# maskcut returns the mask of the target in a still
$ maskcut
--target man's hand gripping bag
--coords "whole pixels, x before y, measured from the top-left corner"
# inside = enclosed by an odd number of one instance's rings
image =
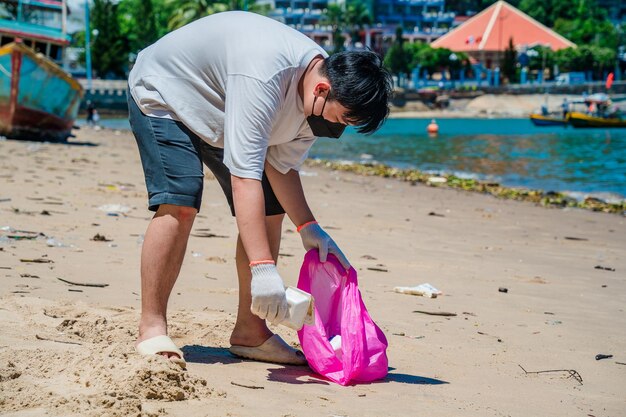
[[[352,268],[347,272],[335,257],[330,254],[326,263],[320,263],[317,249],[312,249],[306,255],[299,275],[298,288],[309,293],[314,297],[315,321],[314,325],[305,325],[298,333],[301,346],[311,368],[325,377],[341,385],[362,382],[368,382],[383,378],[388,374],[388,360],[386,354],[388,343],[382,331],[372,320],[363,302],[358,288],[356,271]],[[328,339],[341,335],[341,356],[336,354]]]

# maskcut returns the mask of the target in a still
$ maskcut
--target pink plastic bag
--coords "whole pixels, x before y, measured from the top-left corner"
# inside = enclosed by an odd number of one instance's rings
[[[311,294],[315,301],[315,324],[305,325],[298,333],[302,349],[312,369],[327,378],[341,385],[359,382],[368,382],[386,377],[388,370],[388,362],[386,351],[388,344],[385,336],[378,326],[373,322],[363,302],[358,288],[356,271],[352,268],[347,272],[334,256],[329,254],[327,262],[321,264],[316,248],[306,254],[299,276],[298,288]],[[336,335],[341,335],[341,361],[328,340]]]

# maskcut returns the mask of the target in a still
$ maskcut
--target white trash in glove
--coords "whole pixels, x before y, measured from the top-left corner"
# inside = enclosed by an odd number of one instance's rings
[[[305,324],[310,325],[314,325],[314,301],[312,295],[294,287],[287,287],[286,292],[286,296],[289,308],[288,317],[278,324],[286,326],[294,330],[299,331]]]

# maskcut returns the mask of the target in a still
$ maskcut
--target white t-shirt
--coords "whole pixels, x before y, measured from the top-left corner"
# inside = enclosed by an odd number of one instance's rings
[[[232,174],[246,178],[261,179],[266,158],[273,167],[283,173],[300,167],[315,139],[305,118],[302,100],[298,94],[298,82],[312,59],[317,55],[328,56],[323,49],[303,34],[281,23],[260,15],[244,12],[224,12],[205,17],[168,34],[140,53],[129,77],[130,92],[142,112],[150,117],[164,117],[180,121],[211,145],[224,148],[224,162]]]

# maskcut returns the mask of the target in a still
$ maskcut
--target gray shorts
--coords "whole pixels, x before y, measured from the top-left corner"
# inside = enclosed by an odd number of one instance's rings
[[[186,127],[183,123],[169,119],[150,117],[143,114],[128,92],[129,117],[131,128],[137,142],[144,172],[149,201],[149,210],[156,211],[161,204],[193,207],[200,211],[203,187],[203,163],[211,170],[224,192],[233,216],[235,215],[232,192],[230,172],[223,162],[223,149],[211,146]],[[265,198],[265,216],[284,214],[284,210],[277,199],[265,174],[261,180]]]

